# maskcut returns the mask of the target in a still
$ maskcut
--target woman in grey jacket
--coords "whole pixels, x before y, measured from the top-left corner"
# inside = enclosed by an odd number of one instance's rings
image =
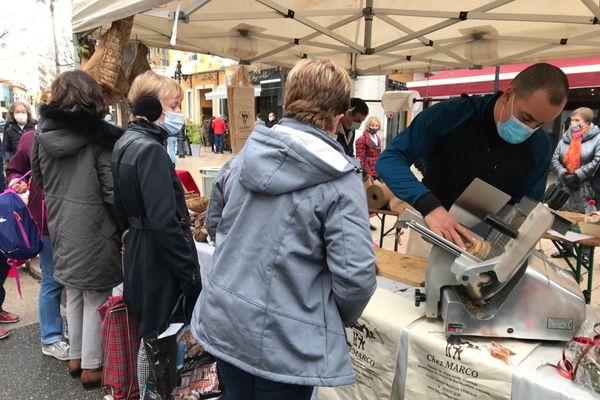
[[[341,146],[331,137],[349,105],[350,79],[345,71],[330,61],[311,60],[298,63],[289,74],[286,86],[284,118],[273,128],[257,125],[241,153],[217,177],[209,206],[207,225],[216,244],[212,267],[209,271],[192,319],[193,332],[205,348],[217,357],[228,400],[309,399],[314,386],[334,386],[351,384],[354,380],[344,328],[352,325],[361,314],[376,287],[373,247],[361,171],[356,162],[343,154]]]
[[[570,116],[571,124],[556,147],[552,160],[552,167],[561,183],[570,193],[569,199],[563,208],[570,211],[583,212],[590,199],[596,199],[597,195],[592,188],[591,181],[600,165],[600,128],[592,123],[593,111],[585,106],[573,111]]]
[[[48,229],[52,243],[55,280],[66,287],[67,297],[67,317],[70,335],[69,372],[73,375],[81,374],[81,381],[84,387],[98,386],[101,382],[103,361],[100,330],[101,322],[97,309],[111,294],[112,289],[122,281],[120,246],[120,233],[113,210],[113,182],[110,162],[113,146],[124,131],[102,120],[106,112],[101,88],[88,73],[80,71],[69,71],[61,74],[52,84],[52,97],[48,105],[42,106],[40,110],[41,117],[32,152],[32,167],[34,179],[45,194]]]

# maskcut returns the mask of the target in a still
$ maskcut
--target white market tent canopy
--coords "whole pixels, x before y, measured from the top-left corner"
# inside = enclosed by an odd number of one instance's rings
[[[476,68],[480,66],[600,55],[600,6],[593,0],[371,0],[184,0],[179,1],[151,0],[72,0],[74,33],[87,33],[99,27],[104,30],[115,20],[135,14],[132,38],[153,46],[213,54],[248,63],[257,62],[290,67],[302,58],[330,58],[356,75],[381,74],[396,72],[433,71],[461,68]],[[169,45],[175,26],[177,31],[175,45]]]

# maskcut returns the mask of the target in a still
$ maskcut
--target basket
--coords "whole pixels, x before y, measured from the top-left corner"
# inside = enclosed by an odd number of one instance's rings
[[[209,201],[208,197],[204,196],[202,197],[194,197],[187,199],[186,200],[186,204],[187,208],[193,211],[193,212],[200,213],[206,210]]]
[[[213,184],[216,177],[221,169],[221,167],[207,167],[199,169],[199,171],[202,176],[201,179],[201,186],[202,186],[201,190],[203,194],[210,197],[212,189]]]

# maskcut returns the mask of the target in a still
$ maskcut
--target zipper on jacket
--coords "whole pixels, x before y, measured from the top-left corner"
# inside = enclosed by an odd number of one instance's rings
[[[22,219],[20,215],[15,211],[13,211],[13,214],[16,220],[19,227],[20,232],[25,243],[28,249],[32,249],[28,238],[22,223]]]

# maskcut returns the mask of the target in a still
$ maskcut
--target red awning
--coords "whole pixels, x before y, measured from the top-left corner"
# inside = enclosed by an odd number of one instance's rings
[[[490,93],[494,92],[495,67],[486,67],[480,70],[458,70],[438,72],[427,80],[416,81],[407,83],[408,90],[417,90],[422,97],[436,97],[457,96],[463,93],[472,94]],[[570,88],[600,87],[600,57],[552,61],[549,63],[560,67],[568,77]],[[500,69],[499,84],[500,90],[505,90],[513,78],[522,70],[533,63],[502,65]]]

